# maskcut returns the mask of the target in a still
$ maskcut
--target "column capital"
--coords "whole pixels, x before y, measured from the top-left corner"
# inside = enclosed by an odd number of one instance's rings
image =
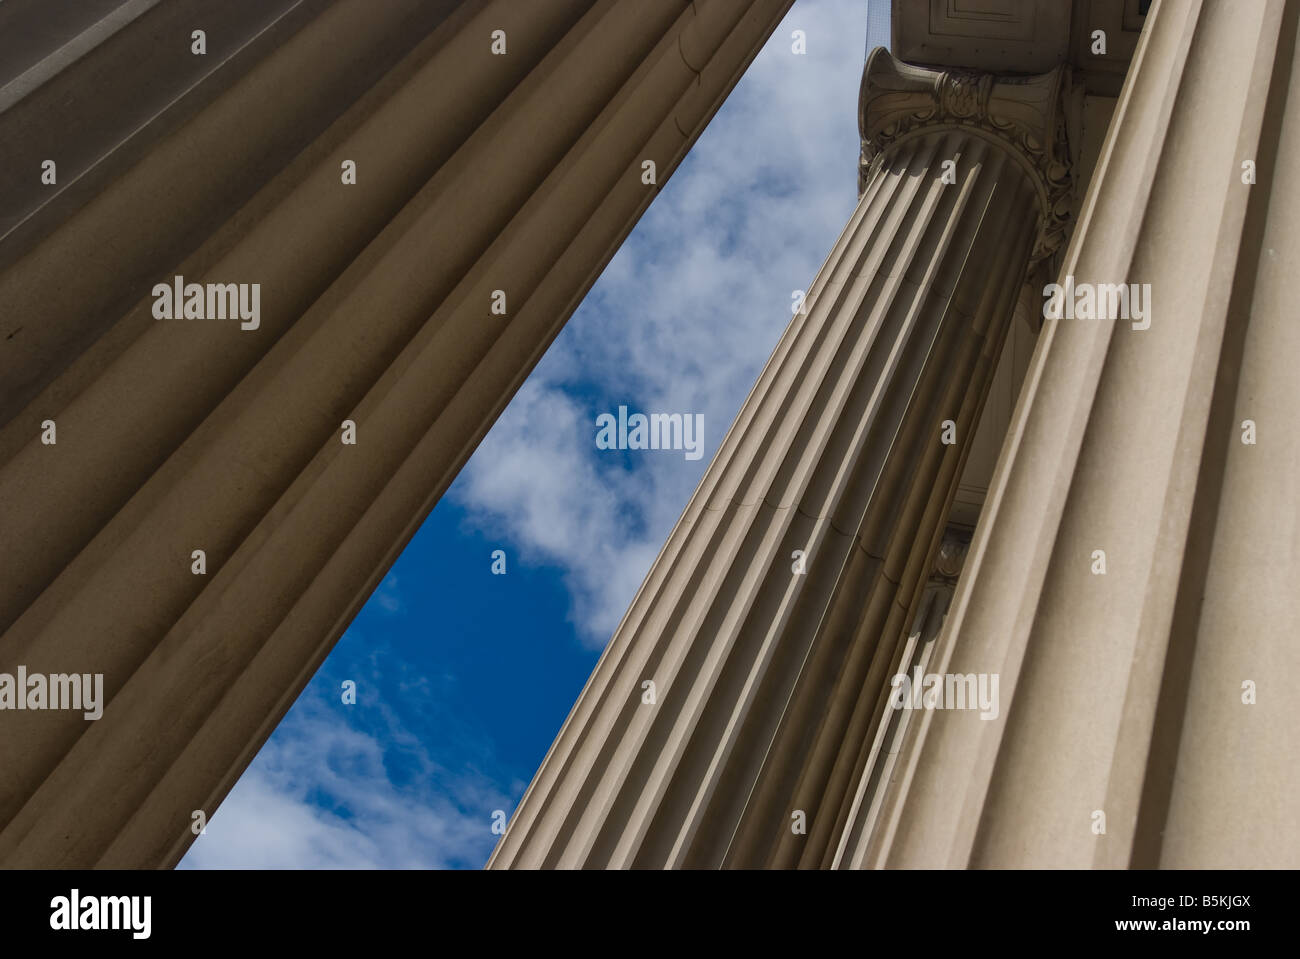
[[[1019,161],[1037,189],[1042,220],[1032,256],[1037,261],[1057,249],[1063,240],[1071,203],[1072,168],[1060,102],[1065,75],[1062,66],[1035,76],[1001,76],[967,69],[937,69],[917,66],[897,60],[884,48],[874,49],[864,67],[859,100],[859,126],[861,141],[859,192],[863,191],[874,167],[894,145],[918,135],[946,129],[977,133],[998,143]]]

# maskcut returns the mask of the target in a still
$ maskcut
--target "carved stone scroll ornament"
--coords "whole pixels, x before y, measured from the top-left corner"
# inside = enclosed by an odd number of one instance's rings
[[[874,49],[864,68],[859,101],[859,126],[862,148],[859,173],[859,193],[864,192],[871,175],[893,145],[929,131],[954,128],[979,133],[1000,143],[1023,164],[1038,189],[1042,219],[1032,258],[1035,262],[1053,253],[1063,242],[1071,207],[1071,167],[1063,117],[1059,105],[1062,83],[1062,67],[1038,76],[1003,77],[972,71],[918,67],[897,60],[884,48]]]

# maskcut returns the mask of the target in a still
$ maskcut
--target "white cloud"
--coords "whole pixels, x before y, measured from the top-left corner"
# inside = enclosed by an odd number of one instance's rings
[[[862,66],[866,13],[861,0],[799,0],[515,399],[474,455],[450,492],[491,535],[511,538],[525,555],[565,568],[577,630],[590,645],[603,645],[622,616],[790,317],[792,291],[808,287],[856,202],[857,94]],[[645,412],[703,413],[706,457],[697,463],[665,452],[632,453],[632,470],[625,469],[620,454],[595,450],[595,416],[620,404]],[[806,31],[808,54],[791,53],[792,30]]]
[[[378,607],[386,613],[393,614],[400,612],[404,609],[397,576],[391,572],[381,583],[372,596],[372,601],[376,603]]]
[[[205,834],[195,838],[181,868],[336,869],[480,867],[499,838],[491,833],[493,810],[513,811],[515,801],[495,786],[490,777],[474,769],[446,770],[433,761],[421,743],[382,702],[370,716],[380,729],[373,734],[354,727],[323,697],[332,684],[318,683],[307,691],[210,819]],[[378,675],[364,681],[372,690],[378,687]],[[521,795],[524,783],[513,783],[514,797]]]

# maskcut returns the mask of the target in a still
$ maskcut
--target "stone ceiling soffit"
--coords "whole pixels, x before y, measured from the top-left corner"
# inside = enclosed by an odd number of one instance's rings
[[[893,0],[891,45],[895,55],[905,62],[1010,73],[1041,74],[1067,61],[1071,34],[1071,3],[1067,0]]]

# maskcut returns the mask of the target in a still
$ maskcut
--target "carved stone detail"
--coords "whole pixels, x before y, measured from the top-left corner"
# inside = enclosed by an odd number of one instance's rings
[[[865,65],[859,99],[859,125],[862,148],[859,173],[859,192],[864,191],[871,174],[891,146],[917,133],[942,129],[968,129],[994,138],[1019,159],[1038,189],[1042,217],[1032,259],[1039,261],[1059,248],[1064,238],[1071,207],[1072,169],[1063,114],[1059,107],[1063,78],[1062,67],[1034,77],[1001,77],[969,70],[936,70],[899,62],[883,48],[875,49]]]
[[[956,527],[950,526],[945,529],[934,563],[934,577],[954,582],[960,573],[970,546],[971,538],[970,531]]]
[[[939,74],[934,80],[934,99],[942,113],[962,119],[977,118],[987,113],[989,95],[991,91],[993,79],[991,75],[957,70],[948,70]]]

